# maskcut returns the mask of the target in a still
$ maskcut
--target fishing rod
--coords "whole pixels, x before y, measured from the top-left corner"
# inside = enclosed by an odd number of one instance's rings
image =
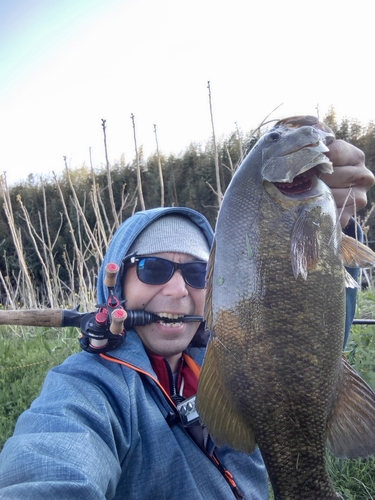
[[[49,309],[19,310],[0,310],[0,325],[9,325],[51,327],[78,327],[82,334],[79,339],[80,345],[83,350],[93,353],[106,352],[118,348],[125,339],[126,330],[137,326],[141,326],[160,321],[167,323],[190,322],[203,322],[203,316],[187,315],[176,318],[163,318],[153,313],[142,310],[124,310],[125,300],[121,301],[115,296],[114,289],[119,268],[116,264],[110,263],[106,266],[104,283],[108,290],[108,298],[105,304],[97,306],[97,311],[91,312],[79,312],[79,306],[74,309]],[[354,319],[352,324],[375,324],[375,319]]]
[[[203,322],[203,316],[187,315],[177,318],[165,318],[143,310],[124,310],[125,300],[120,301],[114,293],[114,289],[119,268],[117,264],[109,263],[106,267],[104,283],[108,290],[108,298],[105,304],[98,305],[95,312],[79,312],[79,306],[74,309],[44,309],[22,310],[0,310],[0,325],[10,325],[52,327],[76,327],[80,329],[82,334],[79,340],[82,349],[92,353],[106,352],[115,349],[121,345],[125,338],[126,330],[137,326],[141,326],[155,322],[161,321],[165,323],[188,322]]]

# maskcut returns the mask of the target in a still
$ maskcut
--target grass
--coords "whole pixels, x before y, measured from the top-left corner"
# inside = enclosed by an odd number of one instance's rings
[[[354,325],[347,345],[347,353],[349,361],[355,369],[370,386],[375,392],[375,325]],[[365,319],[375,319],[375,294],[370,291],[365,291],[358,294],[356,317]]]
[[[30,406],[31,402],[38,396],[47,372],[71,354],[79,351],[78,332],[75,328],[55,329],[0,326],[0,449],[13,432],[15,423],[19,415]],[[336,489],[341,494],[345,500],[375,500],[375,458],[351,460],[344,460],[335,458],[327,452],[327,465]],[[366,381],[374,388],[375,372],[375,326],[366,326],[362,325],[353,327],[347,348],[347,353],[349,360]],[[371,292],[361,292],[358,297],[357,317],[366,318],[375,318],[375,294]]]
[[[78,336],[78,331],[73,328],[59,329],[33,328],[19,327],[15,328],[5,327],[0,327],[0,450],[5,442],[12,434],[18,416],[29,407],[31,403],[39,394],[47,372],[54,366],[59,364],[72,353],[79,351]]]
[[[326,455],[327,467],[335,488],[337,492],[341,494],[344,500],[375,500],[375,456],[368,459],[353,459],[347,460],[343,459],[339,459],[333,456],[327,451]],[[275,499],[270,485],[270,500]]]
[[[344,500],[375,500],[375,458],[363,459],[357,459],[345,460],[334,457],[327,451],[327,466],[336,489],[339,493],[343,496]]]
[[[375,456],[368,459],[350,459],[345,460],[336,458],[327,451],[327,467],[337,492],[339,492],[345,500],[375,500]],[[347,344],[346,353],[351,364],[367,383],[375,390],[375,325],[354,325]],[[358,294],[356,317],[360,318],[375,319],[375,294],[371,291],[363,291]],[[272,491],[270,493],[270,500],[274,498]]]
[[[345,500],[375,500],[375,456],[368,459],[358,459],[344,460],[334,457],[327,452],[327,466],[336,488],[341,494]],[[350,362],[356,370],[371,387],[375,391],[375,325],[354,325],[347,345],[347,355]],[[375,294],[371,291],[363,291],[358,294],[356,317],[371,319],[375,318]]]

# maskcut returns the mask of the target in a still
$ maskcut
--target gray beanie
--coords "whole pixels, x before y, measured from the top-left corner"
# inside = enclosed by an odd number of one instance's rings
[[[161,217],[147,227],[136,239],[129,249],[129,254],[136,253],[139,255],[147,255],[164,252],[177,252],[191,255],[199,260],[208,261],[210,248],[207,240],[203,233],[198,226],[186,217],[178,215],[167,215]]]

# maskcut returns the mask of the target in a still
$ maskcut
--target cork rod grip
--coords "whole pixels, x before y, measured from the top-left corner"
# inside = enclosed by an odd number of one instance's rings
[[[44,310],[35,309],[33,310],[4,310],[0,311],[0,325],[17,325],[30,326],[53,327],[61,327],[62,323],[63,313],[61,309],[52,309]]]

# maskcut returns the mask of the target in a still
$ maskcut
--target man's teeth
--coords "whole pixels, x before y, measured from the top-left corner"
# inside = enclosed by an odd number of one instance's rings
[[[182,324],[182,322],[170,322],[172,321],[164,322],[163,319],[164,318],[171,320],[169,319],[175,319],[179,318],[184,315],[182,315],[169,313],[158,313],[157,315],[161,318],[163,318],[158,322],[161,323],[164,325],[172,327],[178,326]]]

